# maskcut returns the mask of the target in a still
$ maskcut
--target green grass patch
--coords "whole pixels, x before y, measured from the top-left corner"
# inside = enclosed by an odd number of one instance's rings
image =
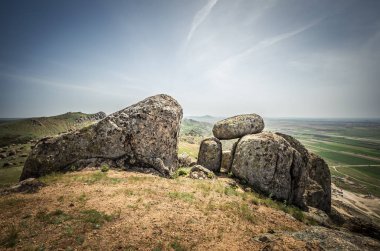
[[[105,222],[109,222],[113,220],[116,217],[113,215],[109,215],[103,212],[98,211],[94,209],[88,209],[90,210],[85,210],[81,212],[81,220],[84,222],[89,223],[93,226],[92,227],[97,229],[101,227]]]
[[[239,194],[239,192],[235,190],[237,189],[235,188],[230,186],[226,186],[224,189],[224,194],[228,196],[238,196]]]
[[[173,173],[172,178],[177,178],[181,176],[185,176],[184,177],[189,175],[191,168],[187,167],[182,167],[178,168],[174,174]]]
[[[280,210],[291,215],[296,219],[302,222],[303,222],[307,223],[308,219],[306,219],[304,212],[296,206],[290,205],[285,202],[282,203],[278,201],[272,200],[274,199],[264,197],[257,194],[253,194],[253,196],[250,201],[252,204],[257,205],[262,205],[279,210]]]
[[[178,153],[181,154],[185,153],[194,158],[197,158],[198,156],[199,148],[199,144],[193,144],[186,142],[184,142],[180,141],[179,144]]]
[[[13,208],[17,208],[28,202],[28,199],[22,198],[15,198],[13,197],[7,198],[6,197],[0,200],[0,210],[8,210],[6,211],[13,209]]]
[[[174,191],[176,192],[170,192],[169,191],[168,196],[173,199],[177,199],[187,202],[193,202],[195,198],[193,194],[186,192],[178,192]]]
[[[0,188],[3,187],[7,187],[12,185],[18,183],[20,176],[22,172],[23,166],[15,166],[17,167],[4,168],[0,169]]]
[[[49,224],[60,224],[73,218],[72,216],[59,209],[53,211],[52,212],[40,211],[36,214],[36,218],[42,222]]]

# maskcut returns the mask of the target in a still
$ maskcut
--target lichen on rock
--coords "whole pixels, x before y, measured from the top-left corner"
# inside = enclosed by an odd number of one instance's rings
[[[104,162],[121,168],[145,168],[152,169],[162,175],[167,176],[177,168],[178,162],[177,152],[179,128],[182,117],[182,109],[178,102],[170,96],[162,94],[147,98],[131,106],[110,115],[97,123],[77,131],[69,133],[56,137],[46,138],[39,141],[30,154],[25,164],[20,180],[32,177],[39,177],[54,172],[77,170],[89,165],[99,165]]]

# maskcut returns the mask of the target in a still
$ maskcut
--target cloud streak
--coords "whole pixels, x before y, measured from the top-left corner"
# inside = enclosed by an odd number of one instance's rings
[[[319,18],[308,24],[295,30],[289,32],[283,33],[273,37],[266,39],[263,40],[249,48],[233,56],[228,58],[221,63],[222,65],[234,63],[246,57],[255,52],[269,47],[291,38],[313,27],[321,22],[324,18]]]
[[[219,0],[209,0],[207,4],[201,9],[197,12],[193,19],[193,23],[192,21],[191,27],[186,39],[186,45],[190,42],[195,32],[200,25],[204,22],[211,11],[218,1]]]

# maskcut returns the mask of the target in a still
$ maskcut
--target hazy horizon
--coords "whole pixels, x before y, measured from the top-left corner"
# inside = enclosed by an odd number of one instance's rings
[[[45,0],[27,1],[6,1],[0,1],[0,31],[2,35],[0,42],[0,118],[35,117],[56,115],[76,111],[91,113],[103,111],[109,114],[135,103],[149,96],[161,93],[169,94],[179,101],[186,116],[209,114],[223,117],[247,113],[256,113],[269,118],[380,119],[380,105],[380,1],[373,0],[315,1],[287,0],[265,0],[127,1],[49,1]]]

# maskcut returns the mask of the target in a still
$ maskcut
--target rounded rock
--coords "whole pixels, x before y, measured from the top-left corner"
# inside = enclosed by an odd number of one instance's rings
[[[198,165],[204,166],[206,168],[214,172],[219,172],[221,167],[222,155],[222,145],[220,141],[216,138],[206,138],[208,139],[204,139],[201,143],[197,161]]]
[[[223,140],[239,138],[249,134],[253,134],[260,133],[264,128],[264,122],[261,116],[254,114],[245,114],[243,115],[239,115],[232,117],[219,121],[214,125],[213,130],[213,135],[217,138]]]

